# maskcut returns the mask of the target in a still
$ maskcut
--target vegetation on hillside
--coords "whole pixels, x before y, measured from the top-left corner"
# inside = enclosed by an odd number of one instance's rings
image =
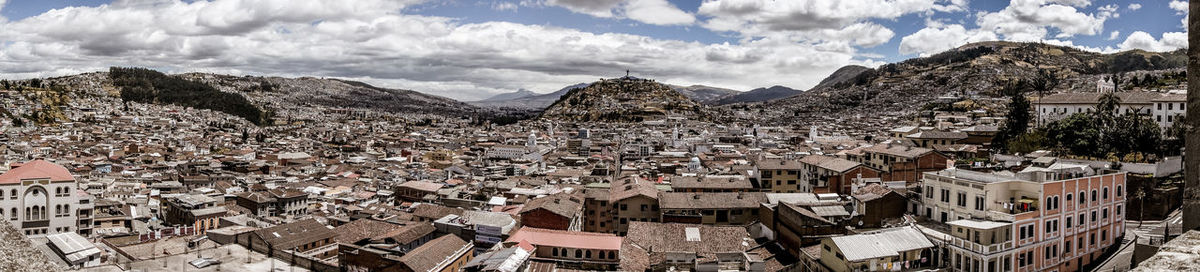
[[[109,75],[115,86],[120,87],[122,100],[146,103],[164,103],[182,106],[219,111],[243,118],[257,125],[267,124],[271,118],[270,113],[261,109],[254,105],[242,95],[233,93],[222,92],[207,84],[166,75],[154,70],[142,68],[111,67]]]

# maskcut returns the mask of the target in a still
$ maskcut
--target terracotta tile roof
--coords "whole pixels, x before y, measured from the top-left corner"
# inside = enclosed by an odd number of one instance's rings
[[[912,159],[933,151],[932,149],[899,145],[878,144],[864,149],[863,151],[870,153],[877,153]]]
[[[860,163],[839,158],[820,155],[810,155],[803,157],[800,161],[805,164],[811,165],[816,167],[830,170],[836,172],[845,172],[853,169],[861,165]]]
[[[257,235],[269,244],[273,245],[277,249],[289,249],[319,240],[335,238],[337,233],[318,222],[314,219],[307,219],[286,224],[279,225],[254,231]]]
[[[764,194],[760,192],[747,192],[743,193],[735,192],[722,192],[718,193],[708,192],[701,193],[687,192],[665,192],[660,195],[660,208],[665,209],[720,209],[743,208],[756,208],[767,200]]]
[[[570,231],[555,230],[526,227],[522,227],[512,234],[507,241],[515,243],[525,241],[536,246],[545,246],[580,249],[617,250],[621,249],[622,237],[607,233],[601,233]]]
[[[609,198],[610,202],[614,202],[639,195],[648,197],[656,200],[658,196],[658,191],[654,185],[650,182],[639,178],[633,177],[631,178],[625,178],[613,184],[610,190]]]
[[[912,139],[963,139],[967,138],[967,134],[963,132],[954,132],[946,131],[930,130],[928,131],[922,131],[907,135],[906,137]]]
[[[354,244],[365,239],[369,239],[382,233],[387,233],[395,230],[404,228],[404,226],[396,224],[380,221],[368,219],[360,219],[334,228],[334,232],[339,233],[335,240],[336,242],[350,244]]]
[[[650,264],[666,263],[666,254],[676,252],[687,252],[696,253],[698,258],[703,259],[715,258],[717,253],[734,252],[744,252],[756,245],[744,227],[734,226],[713,226],[690,224],[640,222],[630,222],[628,233],[623,244],[623,248],[635,247],[644,250]],[[638,252],[626,252],[622,251],[621,258],[640,259],[644,257],[635,256]],[[622,269],[632,269],[625,266],[626,262],[622,261]]]
[[[449,214],[462,215],[464,210],[458,208],[454,208],[433,204],[421,203],[413,206],[411,213],[414,217],[424,218],[432,220],[439,219]]]
[[[573,218],[581,209],[583,200],[577,195],[563,193],[559,193],[531,200],[526,203],[519,213],[523,214],[538,209],[544,209],[552,213],[569,218]]]
[[[377,234],[372,240],[377,242],[380,241],[386,241],[401,244],[409,244],[418,239],[436,231],[436,227],[431,224],[425,223],[414,223],[416,224],[409,225],[383,233],[375,233]]]
[[[459,254],[465,252],[464,249],[469,250],[470,244],[455,235],[448,234],[431,241],[407,253],[398,260],[413,271],[432,271],[446,264]]]
[[[0,175],[0,184],[16,184],[26,179],[42,179],[47,178],[53,181],[74,181],[74,178],[67,169],[59,165],[43,160],[35,160],[24,164],[19,167],[13,169]]]
[[[799,170],[802,166],[798,160],[776,159],[764,159],[757,162],[758,168],[764,170]]]
[[[716,176],[694,177],[674,177],[671,181],[672,188],[677,189],[753,189],[753,185],[750,183],[749,179],[743,176],[734,176]]]
[[[426,192],[435,192],[442,188],[442,184],[435,183],[423,181],[417,181],[409,181],[404,183],[398,186]]]

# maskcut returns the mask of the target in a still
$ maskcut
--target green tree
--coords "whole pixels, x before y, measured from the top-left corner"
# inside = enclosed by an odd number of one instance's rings
[[[1050,124],[1047,129],[1047,133],[1052,141],[1060,150],[1065,150],[1070,154],[1090,156],[1094,157],[1103,154],[1101,148],[1101,126],[1097,125],[1093,115],[1084,113],[1076,113],[1068,117]]]
[[[993,140],[993,146],[1001,151],[1008,150],[1006,145],[1010,140],[1027,132],[1030,118],[1030,103],[1023,93],[1025,84],[1022,82],[1011,81],[1004,84],[1003,91],[1010,96],[1010,101],[1008,105],[1008,110],[1005,123]]]

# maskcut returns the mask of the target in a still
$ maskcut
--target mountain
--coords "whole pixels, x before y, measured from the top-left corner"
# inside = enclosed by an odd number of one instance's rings
[[[543,111],[541,118],[563,121],[639,122],[649,120],[658,120],[673,116],[687,117],[691,119],[709,119],[702,105],[664,84],[658,83],[653,80],[624,77],[613,79],[605,79],[591,84],[583,88],[572,89]]]
[[[802,91],[782,86],[775,86],[767,88],[760,88],[715,100],[708,104],[723,105],[737,103],[747,103],[767,101],[784,98],[800,94]]]
[[[691,99],[701,103],[707,103],[735,95],[741,93],[738,91],[729,89],[700,85],[683,86],[669,85],[673,89],[678,92]]]
[[[510,108],[536,110],[544,109],[559,99],[563,95],[572,89],[586,87],[588,83],[580,83],[565,87],[554,92],[546,94],[539,94],[506,100],[488,100],[469,102],[468,103],[479,107],[496,108]]]
[[[966,45],[930,56],[884,65],[873,69],[854,66],[843,67],[832,74],[815,87],[796,96],[769,102],[763,108],[781,111],[779,118],[796,120],[791,116],[825,116],[854,114],[913,111],[929,103],[939,96],[950,93],[983,98],[1001,98],[1002,85],[1009,81],[1030,80],[1037,77],[1039,68],[1049,71],[1061,79],[1056,91],[1092,91],[1098,78],[1118,73],[1185,68],[1187,58],[1185,50],[1157,53],[1138,50],[1107,54],[1084,51],[1075,48],[1036,43],[994,42],[980,42]]]
[[[506,101],[528,97],[540,95],[539,94],[525,89],[519,89],[518,91],[507,93],[498,94],[488,98],[479,101],[481,102],[485,102]]]

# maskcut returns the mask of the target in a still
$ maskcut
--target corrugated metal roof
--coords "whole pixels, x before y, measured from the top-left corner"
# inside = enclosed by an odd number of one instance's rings
[[[924,248],[931,248],[934,246],[922,233],[915,229],[910,227],[901,227],[873,233],[836,237],[830,238],[833,242],[841,251],[848,261],[860,261],[869,259],[896,256],[901,252]]]

